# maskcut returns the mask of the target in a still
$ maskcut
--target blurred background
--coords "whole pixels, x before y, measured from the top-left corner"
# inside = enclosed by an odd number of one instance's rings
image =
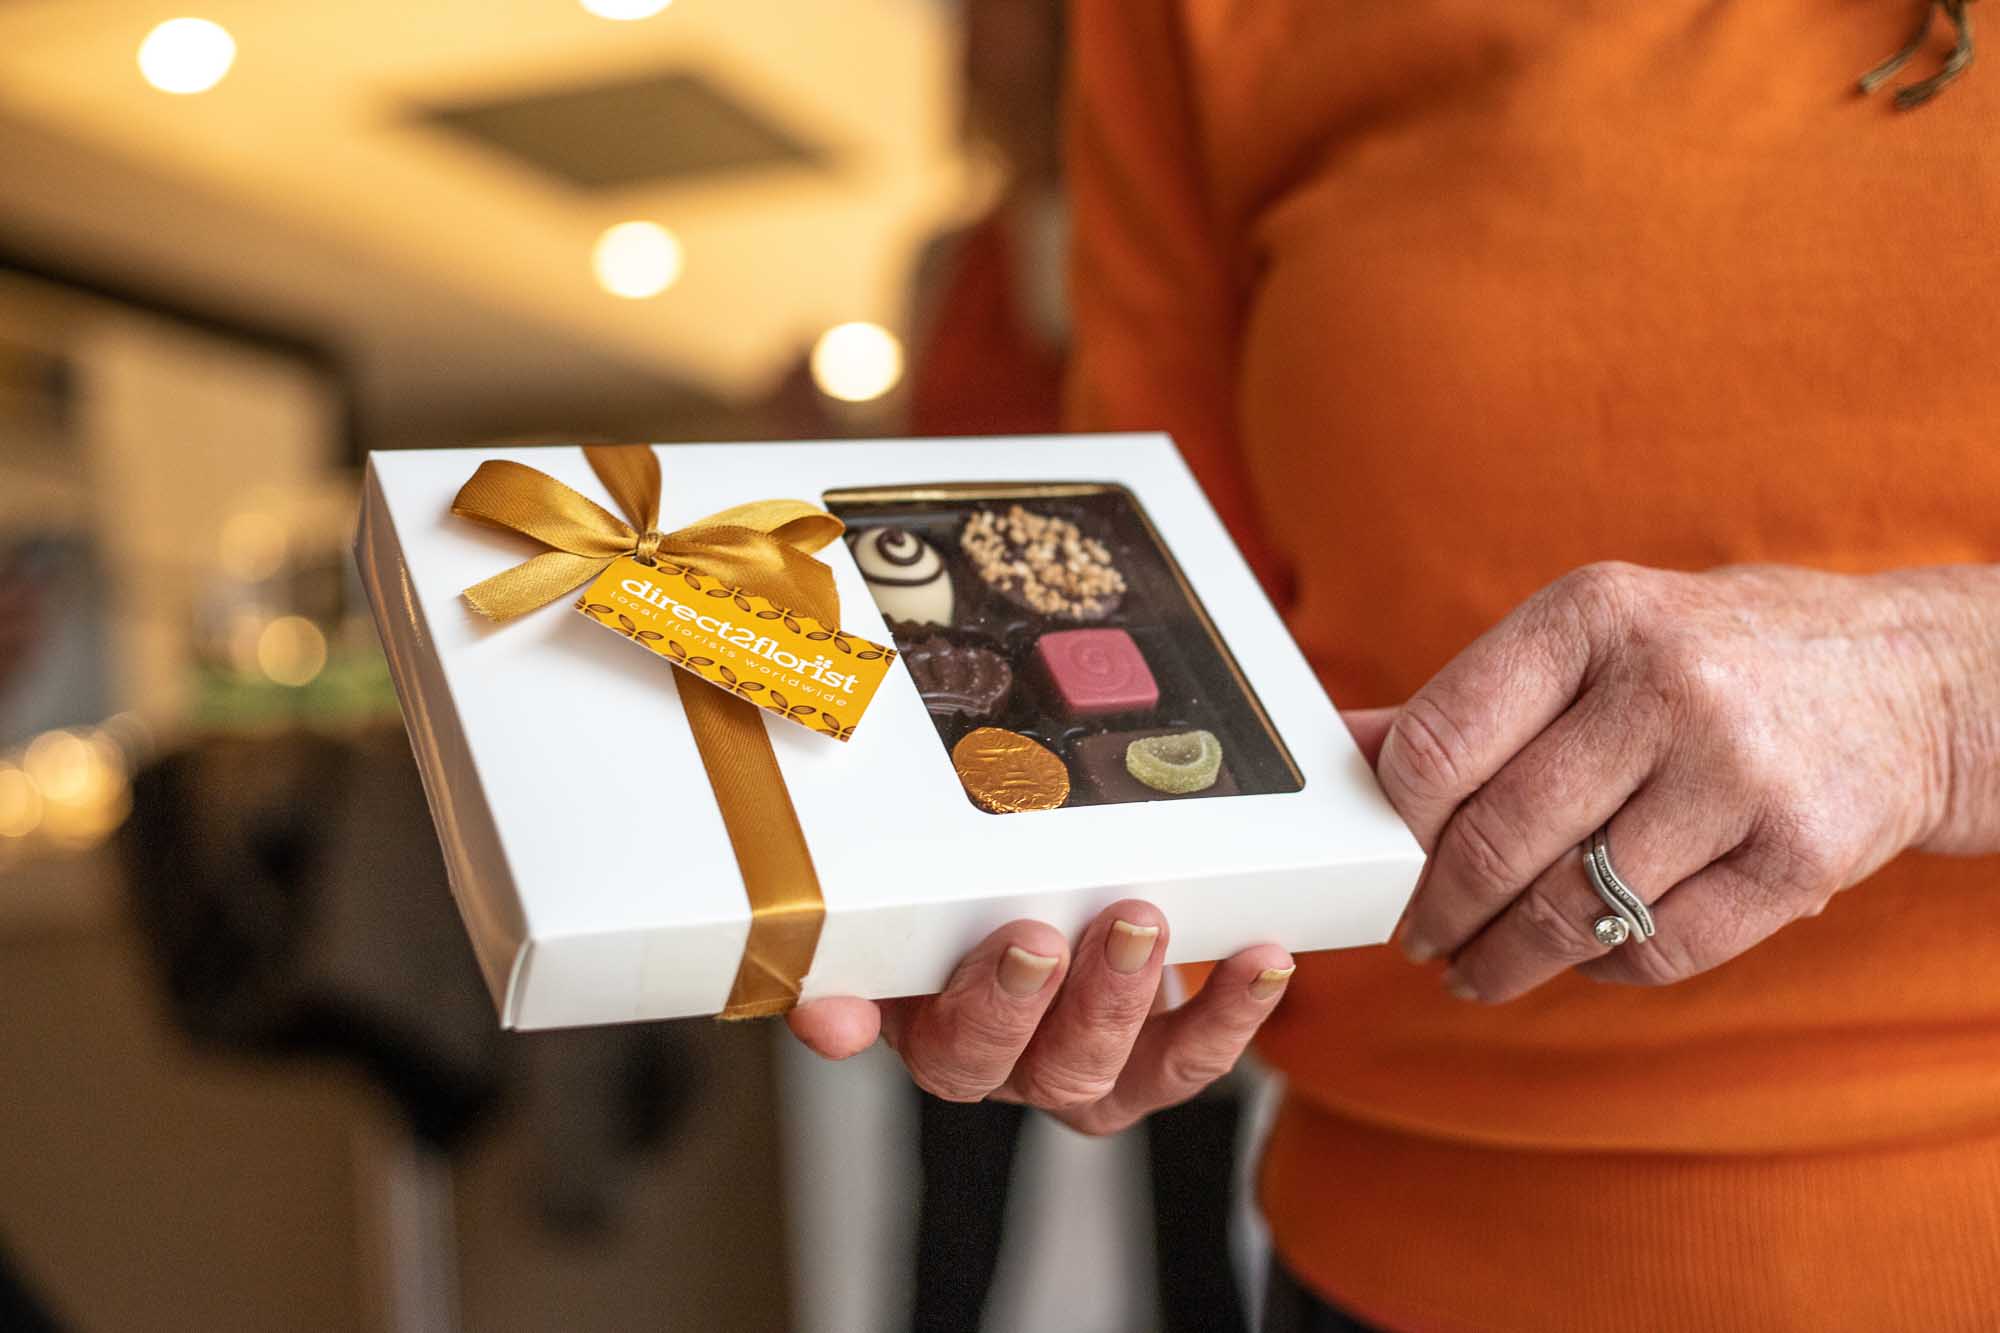
[[[816,1067],[769,1024],[682,1023],[526,1036],[499,1033],[450,900],[389,684],[346,554],[365,452],[510,440],[713,440],[1054,430],[1065,332],[1057,113],[1062,21],[1051,0],[347,0],[335,5],[246,0],[0,0],[0,1329],[1121,1329],[1241,1327],[1259,1242],[1233,1183],[1261,1098],[1239,1084],[1147,1134],[1093,1143],[1006,1111],[924,1105],[884,1059]],[[1157,1177],[1147,1163],[1190,1158],[1205,1168]]]

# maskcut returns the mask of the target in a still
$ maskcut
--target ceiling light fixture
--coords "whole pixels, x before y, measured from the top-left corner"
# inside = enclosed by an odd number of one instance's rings
[[[903,346],[896,336],[878,324],[863,322],[848,322],[829,329],[816,341],[811,354],[811,371],[816,384],[826,395],[846,402],[866,402],[883,396],[901,380],[904,363]]]
[[[590,13],[602,18],[618,21],[633,21],[651,18],[667,8],[672,0],[580,0],[582,7]]]
[[[138,64],[147,82],[160,91],[183,95],[199,94],[216,86],[228,72],[235,59],[236,45],[232,36],[218,24],[205,19],[184,17],[167,20],[152,30],[139,46]]]
[[[680,242],[669,229],[649,221],[629,221],[609,227],[595,244],[592,261],[597,280],[607,292],[626,299],[639,300],[656,296],[674,284],[682,274],[684,255]]]

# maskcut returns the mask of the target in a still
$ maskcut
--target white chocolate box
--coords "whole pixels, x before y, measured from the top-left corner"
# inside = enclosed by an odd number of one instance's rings
[[[745,500],[784,497],[818,502],[831,490],[947,482],[1115,482],[1130,490],[1179,564],[1305,780],[1298,792],[989,814],[969,803],[912,679],[897,664],[849,744],[835,743],[781,719],[764,718],[826,898],[824,925],[803,994],[887,997],[936,991],[962,954],[997,925],[1028,916],[1076,935],[1101,907],[1128,895],[1156,902],[1171,923],[1170,962],[1216,959],[1261,940],[1301,951],[1383,942],[1413,889],[1423,854],[1386,801],[1330,702],[1165,435],[960,440],[658,446],[665,480],[659,526],[666,531]],[[507,458],[536,468],[612,508],[579,448],[558,447],[382,452],[371,455],[355,547],[443,847],[453,891],[505,1027],[532,1029],[718,1013],[730,992],[751,920],[742,880],[666,664],[588,622],[564,599],[503,626],[483,621],[458,594],[540,548],[449,514],[452,497],[484,458]],[[883,643],[890,637],[845,544],[820,552],[835,573],[845,629]]]

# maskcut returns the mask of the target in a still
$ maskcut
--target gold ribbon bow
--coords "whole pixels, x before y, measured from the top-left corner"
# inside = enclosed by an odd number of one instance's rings
[[[515,462],[483,461],[453,501],[452,513],[530,536],[550,549],[463,592],[471,608],[494,620],[507,620],[556,601],[594,578],[620,556],[677,562],[833,626],[839,623],[839,599],[829,568],[810,554],[836,540],[844,529],[840,519],[800,500],[764,500],[734,507],[667,534],[656,530],[662,471],[651,446],[586,446],[585,456],[630,523],[545,474]],[[804,837],[758,708],[678,671],[671,671],[751,900],[752,920],[741,963],[722,1018],[748,1018],[784,1012],[794,1004],[814,953],[823,917],[823,897]]]

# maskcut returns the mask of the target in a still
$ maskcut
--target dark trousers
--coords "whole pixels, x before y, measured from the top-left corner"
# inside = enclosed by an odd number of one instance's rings
[[[1329,1304],[1299,1282],[1274,1256],[1270,1268],[1261,1333],[1387,1333],[1370,1325],[1364,1324]]]
[[[922,1190],[919,1220],[914,1326],[916,1333],[973,1333],[978,1328],[1000,1249],[1009,1178],[1024,1116],[1023,1107],[1004,1103],[953,1104],[919,1093]],[[1163,1333],[1245,1333],[1248,1321],[1232,1270],[1227,1239],[1241,1099],[1223,1090],[1154,1114],[1145,1123],[1154,1207],[1159,1326]]]

